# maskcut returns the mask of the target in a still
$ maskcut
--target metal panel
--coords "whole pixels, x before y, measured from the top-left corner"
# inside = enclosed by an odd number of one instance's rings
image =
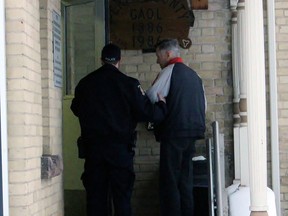
[[[216,178],[215,180],[216,184],[216,188],[217,216],[222,216],[223,214],[223,182],[224,182],[222,178],[223,170],[224,172],[223,167],[221,164],[221,155],[220,150],[221,152],[220,146],[221,142],[219,141],[224,141],[222,136],[222,138],[221,139],[219,132],[219,125],[217,121],[216,121],[212,123],[213,137],[213,143],[215,151],[214,153],[215,155],[215,166]]]
[[[209,212],[210,216],[214,216],[215,215],[220,216],[224,215],[223,199],[225,187],[225,183],[224,154],[224,135],[219,133],[219,126],[217,121],[212,123],[213,138],[206,139],[206,146],[208,159],[208,163],[209,189],[208,188],[209,196]]]
[[[206,147],[208,159],[208,171],[209,183],[208,187],[209,207],[209,214],[210,216],[214,216],[215,215],[214,211],[215,207],[214,202],[214,195],[215,197],[214,190],[214,186],[213,169],[213,155],[212,144],[212,140],[211,138],[206,140]]]

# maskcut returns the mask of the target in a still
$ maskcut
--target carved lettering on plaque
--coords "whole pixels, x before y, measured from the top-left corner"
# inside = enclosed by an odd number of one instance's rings
[[[177,38],[180,44],[184,48],[189,48],[191,45],[191,41],[188,37],[190,27],[192,27],[194,22],[194,14],[188,7],[187,0],[166,0],[138,2],[125,2],[117,0],[110,0],[110,41],[117,44],[124,49],[153,49],[155,44],[161,39],[166,38]]]

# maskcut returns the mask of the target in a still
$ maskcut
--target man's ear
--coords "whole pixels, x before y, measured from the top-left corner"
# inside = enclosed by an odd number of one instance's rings
[[[115,65],[115,67],[119,68],[120,66],[120,59]]]
[[[167,50],[169,51],[166,51],[166,54],[168,58],[171,58],[173,56],[173,52],[171,50]]]

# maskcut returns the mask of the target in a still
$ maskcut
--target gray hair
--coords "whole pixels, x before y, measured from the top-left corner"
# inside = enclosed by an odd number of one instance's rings
[[[179,57],[180,56],[180,52],[178,40],[176,39],[164,39],[162,40],[155,45],[155,48],[161,51],[163,50],[168,51],[172,51],[175,57]]]

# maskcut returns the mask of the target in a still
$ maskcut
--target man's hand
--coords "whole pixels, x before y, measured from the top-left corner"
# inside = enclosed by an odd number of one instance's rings
[[[163,95],[159,93],[157,93],[157,96],[159,101],[163,101],[165,104],[166,102],[165,96],[164,98]]]

